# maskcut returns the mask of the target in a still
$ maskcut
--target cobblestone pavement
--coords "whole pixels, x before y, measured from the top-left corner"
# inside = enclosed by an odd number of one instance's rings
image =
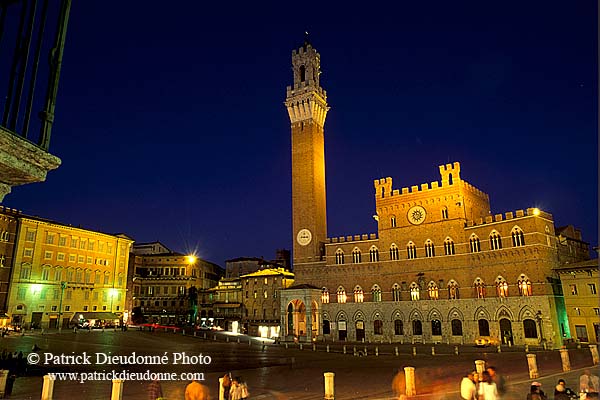
[[[218,377],[227,372],[241,376],[247,381],[253,399],[304,400],[323,399],[323,372],[335,372],[335,396],[337,400],[379,399],[396,399],[397,395],[392,385],[397,373],[407,366],[415,367],[417,398],[442,400],[459,398],[457,391],[461,377],[467,371],[474,369],[474,360],[481,359],[496,367],[506,377],[509,390],[504,399],[525,399],[530,382],[524,348],[502,348],[499,354],[496,348],[479,349],[472,346],[460,346],[457,356],[454,346],[436,345],[432,356],[432,345],[360,344],[347,343],[345,355],[343,345],[331,344],[321,343],[303,346],[266,343],[259,339],[245,336],[232,336],[221,333],[198,333],[199,337],[163,332],[142,332],[130,330],[126,332],[98,331],[76,333],[12,335],[1,340],[1,347],[11,351],[30,352],[34,344],[42,349],[38,353],[92,354],[97,352],[124,355],[131,354],[161,356],[167,354],[184,352],[189,355],[209,355],[212,360],[210,365],[136,365],[122,365],[58,368],[54,372],[73,372],[127,369],[131,372],[202,372],[213,399],[217,399]],[[531,349],[537,356],[541,384],[547,393],[551,393],[559,377],[565,378],[569,386],[575,388],[582,368],[592,365],[589,349],[569,349],[573,371],[562,373],[559,352]],[[111,384],[108,380],[82,383],[57,380],[54,387],[54,399],[110,399]],[[42,376],[48,370],[32,369],[38,376],[17,377],[10,399],[40,399],[43,381]],[[125,381],[123,399],[147,399],[145,381]],[[166,399],[182,399],[187,381],[164,381],[162,385]]]

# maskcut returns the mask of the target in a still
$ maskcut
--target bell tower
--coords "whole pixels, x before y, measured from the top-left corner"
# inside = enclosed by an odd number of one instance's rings
[[[328,109],[326,93],[319,85],[320,67],[320,56],[307,40],[301,48],[292,51],[293,86],[288,86],[285,104],[288,111],[291,124],[292,169],[292,202],[293,224],[293,265],[324,260],[324,244],[327,238],[324,139],[324,123]]]

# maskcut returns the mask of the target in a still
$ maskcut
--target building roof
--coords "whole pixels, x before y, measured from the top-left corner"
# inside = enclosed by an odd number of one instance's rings
[[[294,274],[291,272],[283,268],[266,268],[255,272],[241,276],[241,278],[254,277],[267,276],[282,275],[286,277],[293,278],[294,278]]]
[[[558,273],[563,272],[567,272],[575,270],[590,269],[599,269],[599,258],[592,259],[578,262],[570,263],[566,263],[561,265],[554,268]]]
[[[287,288],[286,290],[295,289],[316,289],[321,290],[321,288],[308,284],[299,284],[297,285],[293,285]]]
[[[249,261],[253,261],[262,262],[266,261],[262,258],[252,257],[239,257],[237,258],[226,260],[226,263],[230,262]]]

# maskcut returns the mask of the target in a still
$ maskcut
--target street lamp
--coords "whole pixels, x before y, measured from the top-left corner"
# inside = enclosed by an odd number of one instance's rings
[[[540,339],[540,343],[541,343],[545,340],[543,339],[542,320],[542,313],[539,309],[535,315],[537,323],[538,321]]]
[[[60,285],[61,289],[60,304],[59,303],[58,318],[58,329],[59,333],[61,332],[62,328],[62,306],[64,291],[67,287],[67,282],[63,281],[61,281]]]

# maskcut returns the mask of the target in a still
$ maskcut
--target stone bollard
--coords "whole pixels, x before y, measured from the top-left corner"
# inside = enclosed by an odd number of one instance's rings
[[[500,353],[501,353],[501,346],[499,343],[497,347],[497,352]]]
[[[333,400],[335,399],[334,390],[334,379],[335,373],[329,372],[325,372],[324,374],[325,394],[324,399],[327,400]]]
[[[206,339],[207,339],[207,336],[206,331],[203,335],[203,338]]]
[[[475,363],[476,370],[479,375],[481,376],[481,375],[485,369],[485,361],[483,360],[476,360]]]
[[[593,365],[598,365],[600,361],[597,345],[593,344],[592,343],[589,347],[592,357]]]
[[[240,343],[240,339],[238,336],[237,341],[238,345]],[[287,348],[287,347],[286,346],[286,348]]]
[[[434,355],[435,355],[435,348],[433,345],[431,349],[431,354]]]
[[[220,377],[219,380],[219,386],[218,399],[221,400],[227,400],[229,399],[225,399],[225,392],[223,384],[224,377]]]
[[[182,335],[185,336],[186,334],[184,328],[182,331]]]
[[[577,344],[577,349],[581,349],[581,343],[578,338],[576,342]]]
[[[378,346],[376,346],[375,351],[375,355],[378,356],[379,356],[379,353]]]
[[[249,339],[248,342],[248,346],[251,347],[251,339]]]
[[[42,400],[52,400],[53,398],[53,388],[55,381],[55,377],[50,375],[44,375],[43,380],[44,378],[43,385],[41,399]]]
[[[197,332],[195,331],[194,330],[193,336],[196,337],[197,336]]]
[[[123,386],[124,380],[114,379],[112,381],[112,387],[111,400],[122,400],[123,394]]]
[[[454,351],[455,355],[459,355],[459,348],[458,346],[454,346]]]
[[[313,344],[312,346],[312,350],[315,351],[316,351],[316,344]]]
[[[398,346],[395,346],[395,355],[398,356],[399,355],[399,351]]]
[[[536,355],[534,354],[527,354],[527,358],[529,370],[529,373],[530,379],[534,379],[539,377],[539,376],[536,359]]]
[[[568,349],[564,348],[565,349],[559,349],[562,363],[562,368],[563,372],[566,372],[571,370],[570,360],[568,352]]]
[[[367,356],[368,356],[368,353],[366,345],[364,348],[364,355]]]
[[[285,343],[285,348],[288,349],[288,343]]]
[[[405,375],[406,390],[405,391],[406,396],[410,397],[416,395],[415,376],[415,368],[413,367],[404,367]]]
[[[547,350],[547,343],[545,340],[543,343],[543,349],[546,350]]]
[[[216,335],[213,335],[213,340],[216,341],[217,339]]]
[[[347,350],[346,349],[346,345],[343,345],[343,354],[346,354]]]
[[[416,356],[417,352],[416,347],[413,346],[412,351],[413,356]]]
[[[301,342],[299,345],[299,349],[302,350],[303,350],[303,345]]]
[[[527,343],[525,346],[525,351],[526,353],[529,352],[529,346]]]
[[[6,388],[9,371],[10,370],[0,370],[0,398],[5,398],[6,393]]]
[[[227,343],[229,343],[229,337],[227,337],[226,340]]]
[[[353,351],[354,356],[358,355],[357,354],[357,351],[356,346],[354,346]]]
[[[329,353],[330,352],[330,348],[328,343],[326,347],[326,352]]]

